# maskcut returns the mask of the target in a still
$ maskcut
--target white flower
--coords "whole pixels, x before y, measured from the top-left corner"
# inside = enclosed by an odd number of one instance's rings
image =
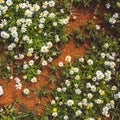
[[[102,73],[103,72],[99,70],[97,71],[96,72],[96,76],[98,80],[100,80],[104,78],[106,76]]]
[[[68,23],[70,18],[68,17],[66,18],[60,19],[59,22],[60,24],[65,25]]]
[[[119,16],[118,12],[117,14],[116,12],[113,16],[113,18],[118,18]]]
[[[67,88],[65,87],[63,87],[62,90],[64,92],[66,92]]]
[[[87,60],[88,65],[93,65],[93,60],[89,59],[90,60]]]
[[[55,41],[58,42],[60,41],[60,39],[58,35],[55,36]]]
[[[91,79],[95,82],[97,79],[98,78],[94,77]]]
[[[93,118],[87,118],[89,119],[84,119],[87,120],[96,120]]]
[[[33,13],[32,11],[27,9],[24,14],[28,17],[32,17]],[[17,23],[18,23],[18,22],[17,21]]]
[[[115,24],[116,23],[116,19],[112,17],[112,18],[109,19],[109,21],[111,24]]]
[[[87,99],[85,98],[86,99],[82,99],[82,104],[86,106],[87,104]]]
[[[95,103],[100,104],[104,103],[103,102],[103,100],[99,99],[95,100]]]
[[[105,95],[105,91],[103,90],[99,90],[99,94],[101,95]]]
[[[118,98],[120,98],[120,92],[118,92],[117,96],[118,94]]]
[[[63,13],[64,13],[64,9],[60,9],[60,12]]]
[[[53,22],[53,26],[57,26],[57,22]]]
[[[29,40],[29,37],[26,35],[24,35],[22,39],[25,41]]]
[[[81,101],[80,103],[79,101],[78,106],[82,108],[83,103]]]
[[[28,30],[26,28],[27,26],[26,25],[22,25],[21,30],[22,33],[24,33]]]
[[[5,19],[0,20],[3,22],[0,22],[4,25],[7,25],[7,20]]]
[[[27,75],[26,77],[24,74],[23,79],[27,79]]]
[[[54,13],[50,13],[49,16],[50,18],[54,18],[55,16],[55,14]]]
[[[69,55],[65,57],[65,61],[67,62],[71,62],[71,56]]]
[[[49,48],[53,47],[53,43],[51,42],[47,42],[47,44],[48,48]]]
[[[74,105],[74,101],[72,100],[67,100],[67,105],[70,106]]]
[[[32,23],[32,20],[30,19],[26,19],[26,23],[29,27]]]
[[[40,8],[41,7],[37,4],[34,4],[32,8],[33,11],[38,11]]]
[[[53,117],[57,117],[58,113],[57,112],[53,112],[52,115]]]
[[[100,30],[100,25],[97,25],[95,26],[97,30]]]
[[[73,69],[72,71],[71,69],[69,73],[71,74],[69,75],[71,75],[75,74],[74,73]]]
[[[40,23],[45,23],[45,18],[40,18]]]
[[[16,21],[17,25],[21,25],[22,22],[21,19],[19,19]]]
[[[34,58],[36,60],[40,59],[39,58],[39,56],[35,55]]]
[[[91,99],[93,98],[93,94],[92,93],[88,93],[87,96],[90,100]]]
[[[66,86],[70,86],[71,84],[72,83],[68,80],[65,81]]]
[[[3,88],[4,87],[0,86],[0,95],[1,97],[4,93]]]
[[[4,3],[5,1],[4,0],[0,0],[0,3]]]
[[[62,118],[64,118],[64,120],[68,120],[70,118],[66,115]]]
[[[61,92],[62,90],[59,86],[57,89],[58,92]]]
[[[55,97],[55,101],[56,99],[58,102],[59,98],[60,97]],[[53,111],[54,111],[54,110],[53,109]],[[55,109],[55,111],[56,111],[56,110]]]
[[[47,8],[48,4],[48,2],[46,1],[44,2],[43,2],[42,6],[43,8]]]
[[[25,3],[21,3],[20,2],[19,7],[23,9],[26,8],[26,4]]]
[[[17,55],[16,55],[14,55],[14,59],[16,59],[17,61],[18,57]]]
[[[104,64],[106,65],[110,65],[110,61],[105,61]]]
[[[106,6],[107,10],[108,9],[111,7],[110,3],[107,3]]]
[[[110,62],[110,67],[113,68],[116,66],[115,62]]]
[[[9,66],[7,66],[7,70],[11,70],[11,67]]]
[[[56,103],[55,100],[52,100],[51,103],[51,105],[54,105]]]
[[[26,87],[23,91],[23,94],[28,95],[30,92],[31,91],[27,88]]]
[[[48,61],[51,62],[53,61],[53,58],[51,57],[49,57]]]
[[[41,52],[46,53],[50,52],[49,51],[48,46],[42,46],[41,48]]]
[[[111,71],[107,70],[105,73],[105,81],[110,81],[111,79]]]
[[[81,95],[81,91],[78,87],[78,89],[75,89],[75,93],[79,95],[80,93]]]
[[[96,87],[93,85],[90,87],[92,92],[96,92]]]
[[[52,0],[50,2],[49,0],[49,5],[50,7],[54,7],[55,6],[55,2]]]
[[[63,67],[63,62],[59,62],[58,65],[59,67]]]
[[[29,80],[33,83],[37,82],[37,78],[35,77],[34,77]]]
[[[75,80],[80,80],[80,76],[78,75],[76,75],[75,78]]]
[[[86,83],[86,87],[89,88],[91,87],[91,83]]]
[[[1,33],[1,37],[5,39],[8,39],[10,36],[7,32],[3,31]]]
[[[77,68],[73,68],[74,72],[77,72],[75,73],[79,72],[79,68],[75,67]]]
[[[84,58],[79,58],[79,62],[84,62]]]
[[[76,87],[74,88],[78,88],[79,85],[77,83],[73,85]]]
[[[81,110],[77,110],[75,113],[76,116],[80,116],[82,113],[82,111]]]
[[[40,23],[39,26],[39,28],[42,28],[40,29],[44,28],[44,24]]]
[[[40,13],[40,17],[46,17],[49,13],[47,10],[45,11]]]
[[[37,72],[38,75],[41,74],[41,70],[38,69]]]
[[[27,40],[28,45],[29,44],[33,43],[32,39],[28,39],[30,40]]]
[[[88,109],[89,108],[92,108],[93,107],[93,103],[91,102],[87,104]]]
[[[27,63],[26,65],[25,63],[23,66],[23,69],[27,69],[28,67]]]
[[[104,108],[103,106],[102,114],[107,117],[111,116],[108,114],[109,109],[106,105]]]
[[[112,86],[111,90],[116,91],[117,89],[117,87],[116,86]]]
[[[21,61],[24,57],[24,55],[23,54],[19,54],[19,59],[21,59]]]
[[[120,7],[120,2],[117,2],[117,6]]]
[[[34,60],[31,60],[27,63],[31,66],[34,64]]]
[[[18,33],[16,31],[12,31],[11,34],[13,38],[17,38],[18,37]]]
[[[34,47],[33,49],[32,47],[28,49],[29,52],[33,53],[34,49]]]
[[[18,83],[15,85],[16,89],[20,89],[19,90],[22,88],[22,84],[20,83]]]
[[[105,53],[101,53],[101,57],[104,58],[105,58]]]
[[[43,60],[42,63],[43,66],[46,66],[47,65],[47,61]]]
[[[6,3],[9,7],[10,6],[12,5],[12,0],[7,0]]]
[[[12,74],[9,78],[11,81],[13,78]]]
[[[1,30],[4,26],[1,22],[0,24],[0,28]]]
[[[8,48],[9,51],[12,51],[13,49],[12,45],[9,45]]]
[[[103,47],[107,49],[109,46],[108,42],[107,44],[106,42]]]

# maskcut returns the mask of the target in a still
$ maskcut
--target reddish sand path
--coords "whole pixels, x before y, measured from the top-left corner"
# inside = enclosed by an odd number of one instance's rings
[[[48,73],[50,72],[48,67],[46,67],[42,70],[42,74],[38,76],[38,80],[37,83],[33,84],[29,83],[23,84],[22,90],[16,90],[15,87],[15,81],[13,80],[0,80],[0,84],[3,86],[4,90],[4,95],[0,97],[0,106],[2,105],[9,104],[13,102],[15,102],[15,100],[17,100],[21,103],[24,103],[28,108],[36,110],[39,114],[43,111],[43,109],[42,102],[47,103],[51,98],[49,95],[48,98],[40,98],[34,95],[32,91],[31,89],[31,92],[29,97],[22,95],[22,92],[23,88],[37,89],[41,89],[40,88],[48,83],[48,81],[44,75],[43,74],[47,75],[51,75]],[[66,64],[65,59],[66,56],[69,55],[72,57],[72,60],[76,60],[74,59],[78,58],[86,53],[86,47],[88,46],[87,43],[83,45],[78,48],[76,48],[74,40],[71,40],[66,43],[66,44],[61,47],[61,52],[62,52],[58,58],[54,59],[52,64],[56,65],[60,62],[64,62],[62,63]],[[77,18],[74,20],[70,20],[70,22],[67,26],[67,32],[70,32],[73,28],[77,28],[78,27],[83,23],[84,23],[93,18],[93,13],[90,12],[90,13],[82,9],[78,10],[76,10],[74,11],[75,15]],[[16,105],[18,109],[19,104],[16,104]]]

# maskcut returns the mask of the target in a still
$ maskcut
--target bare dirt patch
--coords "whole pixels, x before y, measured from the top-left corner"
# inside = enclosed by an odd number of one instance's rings
[[[0,106],[5,105],[11,104],[17,100],[20,102],[18,103],[16,103],[16,108],[19,109],[19,103],[23,103],[24,105],[30,109],[32,109],[36,110],[39,114],[43,112],[44,109],[42,103],[46,103],[50,101],[51,97],[51,96],[46,97],[42,98],[38,97],[33,94],[32,89],[39,89],[43,86],[48,84],[48,80],[47,79],[43,74],[50,76],[50,71],[49,67],[45,67],[42,71],[42,74],[38,76],[38,80],[37,83],[33,84],[31,83],[24,83],[22,89],[22,90],[16,90],[15,85],[15,81],[13,80],[0,80],[0,84],[3,86],[4,90],[4,95],[0,97]],[[52,64],[55,65],[56,65],[60,62],[64,62],[62,63],[66,64],[65,59],[66,56],[69,55],[73,58],[71,59],[74,60],[82,56],[86,53],[86,48],[87,48],[89,43],[86,43],[77,48],[74,40],[69,40],[66,44],[61,47],[61,51],[62,53],[55,59],[54,59]],[[82,24],[89,21],[89,20],[93,18],[93,13],[86,11],[83,9],[77,9],[72,11],[74,15],[75,13],[76,19],[71,19],[66,29],[67,33],[70,33],[73,28],[77,28],[78,27]],[[31,88],[31,92],[29,97],[24,96],[22,93],[22,91],[25,88]],[[50,85],[49,88],[51,88]]]

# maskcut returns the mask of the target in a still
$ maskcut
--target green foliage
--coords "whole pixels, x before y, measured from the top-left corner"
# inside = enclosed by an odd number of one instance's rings
[[[45,113],[40,116],[37,116],[34,110],[30,110],[25,107],[27,106],[21,105],[21,113],[16,111],[13,104],[4,107],[0,109],[0,120],[61,120],[69,118],[69,120],[86,120],[98,118],[103,119],[104,116],[109,117],[113,120],[119,120],[120,118],[120,78],[120,28],[120,22],[119,9],[120,5],[119,1],[109,0],[110,1],[96,0],[93,3],[93,0],[55,0],[57,6],[53,8],[47,8],[48,11],[54,13],[56,17],[52,18],[46,17],[44,24],[45,28],[39,28],[40,12],[47,10],[42,8],[34,13],[33,17],[29,17],[24,15],[26,9],[18,8],[17,12],[17,5],[25,1],[17,0],[13,0],[13,5],[9,7],[7,13],[1,15],[0,19],[7,19],[7,25],[4,26],[2,30],[10,34],[9,28],[16,26],[19,40],[15,40],[12,36],[8,39],[0,39],[1,47],[0,45],[0,50],[4,50],[3,54],[0,60],[0,76],[10,78],[14,71],[13,75],[19,75],[21,72],[26,77],[26,81],[30,81],[32,77],[37,77],[38,73],[37,72],[38,70],[43,68],[42,62],[56,56],[60,54],[59,49],[60,46],[67,41],[65,30],[65,26],[69,19],[65,13],[70,9],[72,5],[79,6],[84,6],[90,9],[94,6],[96,12],[102,3],[106,8],[106,3],[110,3],[110,8],[108,8],[104,11],[104,16],[101,20],[98,26],[95,26],[93,21],[88,23],[77,29],[73,30],[69,37],[74,37],[77,47],[84,43],[88,40],[91,40],[91,45],[87,52],[85,56],[63,67],[62,74],[58,75],[57,70],[59,69],[55,66],[51,66],[50,69],[53,76],[46,76],[53,85],[56,81],[60,86],[56,90],[52,92],[47,90],[46,86],[34,91],[35,95],[42,97],[46,97],[51,93],[55,99],[51,101],[49,108],[47,106]],[[32,24],[29,26],[27,26],[27,32],[22,34],[21,29],[22,26],[16,25],[16,21],[21,18],[29,18],[32,20]],[[42,53],[40,49],[48,43],[52,41],[53,45],[49,52]],[[38,1],[40,0],[29,0],[32,5],[36,2],[40,7],[45,0]],[[31,57],[27,54],[29,48],[34,48],[34,50]],[[16,47],[11,50],[8,49],[10,45],[15,45],[11,43],[15,43]],[[23,35],[28,35],[30,39],[26,38],[29,41],[23,40]],[[64,7],[65,12],[61,13],[58,10]],[[34,62],[32,66],[29,62],[32,59]],[[61,21],[65,22],[66,19],[66,24],[60,24],[60,20]],[[53,27],[53,23],[56,25],[56,21],[58,25]],[[20,59],[13,59],[17,56]],[[33,42],[29,43],[31,38]],[[25,68],[24,64],[29,66]],[[101,14],[98,10],[96,13]]]

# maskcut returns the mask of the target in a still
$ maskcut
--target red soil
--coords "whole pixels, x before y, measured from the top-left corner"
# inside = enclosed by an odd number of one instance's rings
[[[37,111],[37,113],[39,113],[43,112],[43,107],[42,103],[46,103],[50,101],[51,97],[52,96],[48,96],[48,98],[40,98],[33,94],[32,89],[37,90],[35,89],[39,89],[43,86],[49,83],[47,79],[43,74],[48,75],[50,75],[50,71],[48,67],[46,67],[42,70],[42,74],[40,75],[39,74],[37,83],[33,84],[29,83],[24,83],[22,89],[22,90],[16,90],[15,85],[15,81],[13,80],[0,80],[0,84],[3,86],[4,90],[4,95],[0,97],[0,106],[10,104],[16,100],[19,100],[19,102],[25,104],[29,109],[33,109]],[[72,60],[76,60],[74,59],[78,58],[86,53],[86,48],[88,45],[88,43],[86,43],[81,46],[77,48],[76,48],[74,40],[71,40],[66,43],[66,44],[61,47],[61,54],[58,58],[54,59],[52,64],[57,66],[58,62],[64,62],[62,63],[66,64],[65,59],[66,56],[69,55],[72,57]],[[71,19],[69,24],[67,26],[67,32],[69,33],[73,28],[77,28],[78,27],[83,23],[84,23],[93,18],[93,13],[90,12],[90,13],[82,9],[80,9],[73,11],[73,12],[77,18],[73,20]],[[23,88],[30,88],[31,90],[30,96],[28,97],[22,95],[22,93]],[[19,108],[19,104],[16,103],[16,108]]]

